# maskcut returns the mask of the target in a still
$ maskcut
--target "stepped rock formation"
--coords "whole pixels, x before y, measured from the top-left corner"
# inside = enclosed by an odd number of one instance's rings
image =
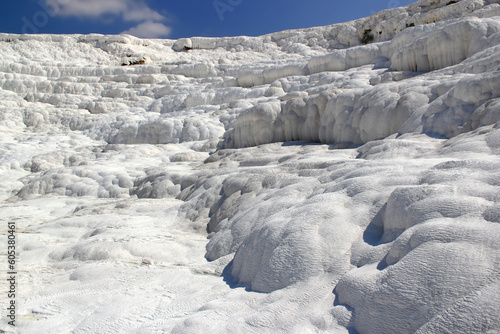
[[[279,32],[258,37],[194,38],[175,40],[148,40],[126,35],[0,35],[0,214],[2,221],[16,223],[18,243],[18,332],[23,333],[263,333],[492,333],[500,331],[500,17],[500,2],[491,0],[421,0],[408,6],[382,11],[367,18],[329,26]],[[3,317],[0,330],[13,332]]]

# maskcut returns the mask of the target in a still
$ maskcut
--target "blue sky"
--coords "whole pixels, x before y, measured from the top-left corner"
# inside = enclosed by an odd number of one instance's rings
[[[172,1],[150,0],[16,0],[3,2],[0,14],[0,32],[19,33],[53,33],[57,34],[90,33],[112,34],[129,33],[140,37],[161,38],[174,38],[197,36],[233,36],[242,35],[255,36],[287,29],[301,28],[326,25],[368,16],[383,9],[407,5],[412,0],[307,0],[180,0]]]

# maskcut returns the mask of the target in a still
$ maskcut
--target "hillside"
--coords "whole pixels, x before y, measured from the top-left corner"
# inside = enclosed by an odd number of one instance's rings
[[[258,37],[190,38],[175,40],[148,40],[126,35],[0,35],[0,216],[2,224],[0,244],[8,246],[7,221],[16,226],[16,328],[2,314],[0,330],[9,333],[490,333],[500,331],[500,7],[500,0],[421,0],[409,6],[382,11],[367,18],[329,26],[279,32]],[[0,286],[8,292],[6,279]],[[7,258],[1,259],[7,273]]]

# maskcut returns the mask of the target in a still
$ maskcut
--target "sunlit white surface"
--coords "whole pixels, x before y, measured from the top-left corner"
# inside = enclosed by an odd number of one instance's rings
[[[281,32],[259,37],[197,38],[178,40],[144,40],[129,36],[73,35],[0,35],[0,219],[16,223],[18,244],[18,317],[15,331],[2,317],[0,330],[23,333],[318,333],[499,332],[500,282],[500,8],[498,1],[464,0],[457,2],[423,0],[406,7],[384,11],[364,19],[331,26]]]

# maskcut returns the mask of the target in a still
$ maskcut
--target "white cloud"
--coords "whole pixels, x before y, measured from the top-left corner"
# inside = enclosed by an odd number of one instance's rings
[[[130,29],[126,31],[122,32],[122,34],[127,34],[142,38],[157,38],[166,37],[171,33],[171,28],[161,23],[149,21],[142,23],[137,26]]]
[[[146,4],[139,0],[63,0],[44,0],[46,4],[50,7],[55,15],[66,17],[93,18],[98,18],[104,15],[111,15],[119,17],[126,21],[132,21],[137,22],[149,20],[154,21],[161,21],[165,19],[165,17],[147,6]]]
[[[165,17],[161,15],[157,12],[151,9],[145,5],[143,3],[132,10],[125,12],[124,12],[123,16],[124,20],[129,21],[141,21],[145,20],[160,21],[165,19]]]
[[[128,22],[136,22],[137,25],[122,33],[144,38],[156,38],[167,37],[171,32],[171,28],[159,22],[166,21],[166,17],[151,8],[141,0],[44,0],[47,6],[51,11],[51,16],[103,19],[109,22],[110,16]]]

